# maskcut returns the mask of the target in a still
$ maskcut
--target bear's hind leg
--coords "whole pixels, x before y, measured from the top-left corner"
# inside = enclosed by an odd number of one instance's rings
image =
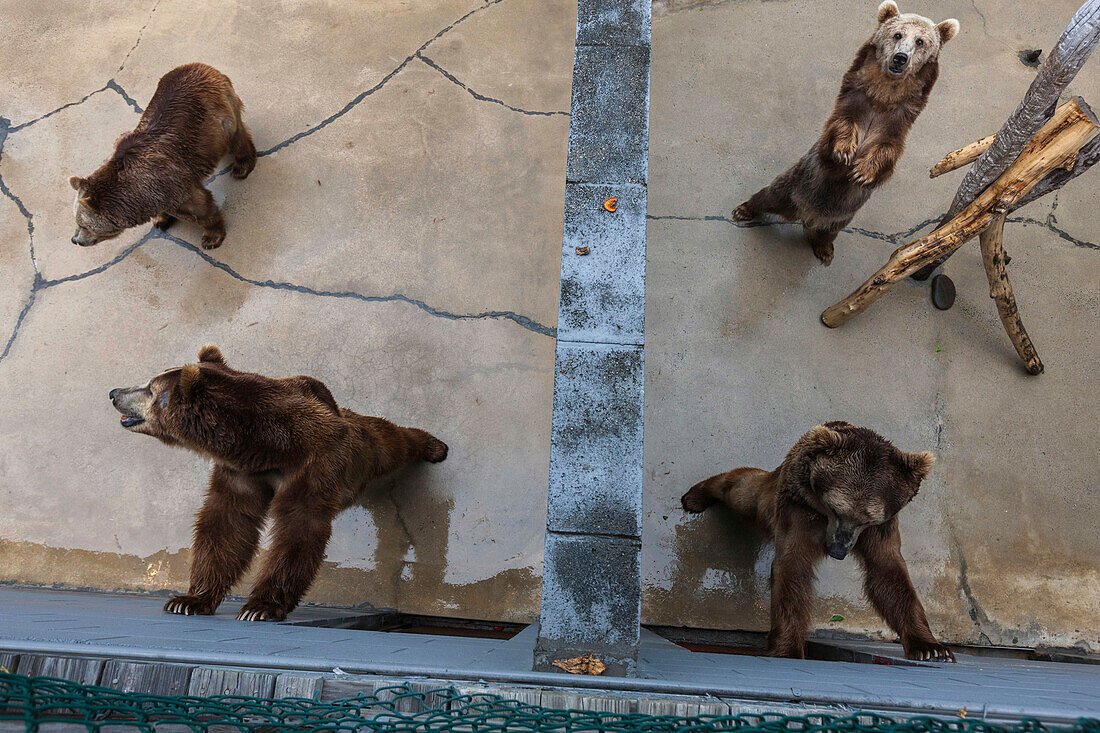
[[[153,218],[152,223],[154,227],[163,231],[167,231],[177,220],[175,217],[167,213],[162,213]]]
[[[164,607],[165,612],[183,615],[212,615],[227,593],[248,567],[255,552],[270,497],[270,488],[262,482],[216,465],[212,473],[206,499],[196,518],[190,572],[190,582],[187,594],[171,598]]]
[[[234,159],[231,174],[235,179],[245,179],[255,167],[257,158],[257,152],[250,133],[248,129],[238,117],[236,129],[230,140],[230,151]]]
[[[201,244],[204,249],[214,249],[221,245],[226,235],[226,229],[224,217],[221,211],[214,201],[211,192],[202,186],[198,186],[192,190],[190,198],[183,206],[172,214],[177,218],[185,219],[193,222],[204,228]]]
[[[303,475],[285,481],[272,503],[270,511],[272,518],[272,543],[259,578],[236,619],[247,621],[282,621],[296,607],[311,585],[322,564],[333,521],[339,510],[334,498],[342,493],[336,488],[323,489],[324,482],[319,476],[308,477]]]
[[[732,215],[735,222],[746,222],[760,219],[767,214],[777,215],[789,220],[796,218],[797,210],[789,195],[777,189],[774,183],[759,191],[735,209]]]
[[[834,243],[842,227],[834,228],[826,228],[806,227],[805,236],[814,254],[823,265],[829,266],[834,258]]]
[[[415,428],[403,428],[406,439],[411,448],[410,453],[413,459],[421,459],[433,463],[441,462],[446,459],[449,450],[446,444],[429,433],[423,430]]]

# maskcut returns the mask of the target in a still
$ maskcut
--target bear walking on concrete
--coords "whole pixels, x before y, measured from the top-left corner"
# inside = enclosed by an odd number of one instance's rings
[[[177,614],[212,614],[251,562],[267,515],[272,517],[272,544],[261,573],[237,619],[255,621],[280,621],[299,604],[322,564],[333,520],[342,510],[357,502],[374,480],[414,461],[442,462],[448,455],[448,446],[423,430],[398,426],[381,418],[363,416],[338,406],[328,389],[318,380],[304,376],[276,379],[229,368],[216,346],[206,346],[199,353],[199,363],[165,371],[143,386],[112,390],[109,397],[121,414],[122,427],[213,458],[214,465],[206,497],[195,523],[188,593],[169,600],[164,610]]]
[[[863,45],[845,76],[833,110],[818,141],[802,159],[732,212],[735,221],[746,222],[770,213],[792,221],[801,221],[813,252],[825,266],[833,259],[833,241],[877,188],[890,177],[903,152],[908,131],[925,106],[938,76],[938,59],[941,47],[959,32],[959,21],[950,19],[937,24],[916,14],[901,14],[894,0],[885,0],[878,9],[879,26],[873,37]]]
[[[932,453],[905,453],[870,429],[835,420],[816,427],[801,437],[775,472],[745,467],[717,475],[693,486],[680,500],[685,511],[698,514],[716,503],[723,503],[761,529],[776,545],[771,571],[771,625],[767,649],[772,656],[803,658],[814,602],[815,566],[827,555],[842,560],[851,550],[860,559],[864,574],[864,590],[877,612],[899,636],[906,655],[910,659],[955,661],[952,652],[934,637],[902,556],[897,513],[911,501],[934,464]]]
[[[74,209],[78,229],[70,241],[81,246],[90,246],[119,235],[123,230],[153,220],[156,227],[167,229],[176,218],[194,221],[203,228],[202,246],[207,249],[219,247],[226,235],[224,216],[203,184],[227,153],[233,156],[232,176],[241,180],[249,175],[256,163],[256,149],[240,114],[243,106],[227,76],[206,64],[192,63],[175,68],[163,76],[136,128],[119,139],[112,157],[87,178],[71,177],[68,182],[77,193]]]

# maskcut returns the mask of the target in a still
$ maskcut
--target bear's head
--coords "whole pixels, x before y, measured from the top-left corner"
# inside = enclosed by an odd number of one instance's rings
[[[800,440],[808,466],[808,480],[801,488],[801,498],[816,511],[829,519],[825,542],[827,554],[837,559],[844,559],[865,527],[886,523],[912,500],[935,462],[932,452],[912,453],[901,450],[872,430],[838,421],[815,427]]]
[[[86,179],[74,176],[69,179],[69,184],[76,192],[74,207],[77,229],[70,242],[82,246],[91,246],[119,235],[126,227],[119,224],[98,209],[92,192],[90,182]]]
[[[155,437],[169,445],[177,445],[208,454],[218,452],[216,447],[224,440],[220,436],[230,430],[234,413],[241,414],[249,397],[233,384],[236,372],[227,366],[217,346],[205,346],[199,351],[199,363],[170,369],[159,374],[144,385],[111,390],[109,397],[121,415],[120,423],[126,430]]]
[[[958,33],[960,25],[956,19],[949,19],[937,24],[925,17],[915,14],[901,14],[895,0],[886,0],[878,8],[878,18],[879,26],[872,40],[876,50],[876,57],[884,73],[891,77],[899,78],[916,74],[926,65],[937,61],[942,46]]]

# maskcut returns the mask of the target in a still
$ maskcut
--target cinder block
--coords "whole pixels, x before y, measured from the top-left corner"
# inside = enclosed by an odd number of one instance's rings
[[[552,662],[592,653],[607,666],[606,674],[612,676],[633,676],[636,672],[640,616],[640,540],[605,536],[565,535],[548,532],[544,563],[540,636],[535,648],[535,670],[562,672]]]
[[[558,327],[558,340],[640,345],[644,343],[646,200],[646,187],[633,184],[567,184],[566,191]],[[603,207],[604,200],[612,197],[618,198],[616,212],[608,212]],[[586,247],[589,254],[577,255],[578,247]]]
[[[579,3],[576,41],[577,45],[648,45],[650,41],[651,21],[651,0],[585,0]]]
[[[567,181],[581,183],[614,183],[623,182],[645,184],[647,180],[649,87],[649,46],[578,46],[575,51],[567,168]]]
[[[593,533],[640,537],[642,512],[643,353],[640,348],[594,344],[573,344],[558,342],[556,357],[547,527],[554,532]]]

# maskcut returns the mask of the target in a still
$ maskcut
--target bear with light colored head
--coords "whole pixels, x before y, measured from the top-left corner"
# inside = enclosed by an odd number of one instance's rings
[[[825,266],[831,263],[834,253],[833,242],[877,188],[888,180],[902,154],[912,124],[925,106],[939,73],[939,58],[942,46],[959,32],[959,22],[951,18],[938,24],[918,14],[901,14],[895,0],[886,0],[877,9],[878,28],[861,48],[845,76],[833,110],[818,141],[803,158],[732,212],[735,221],[742,222],[773,215],[801,222],[812,251]]]

